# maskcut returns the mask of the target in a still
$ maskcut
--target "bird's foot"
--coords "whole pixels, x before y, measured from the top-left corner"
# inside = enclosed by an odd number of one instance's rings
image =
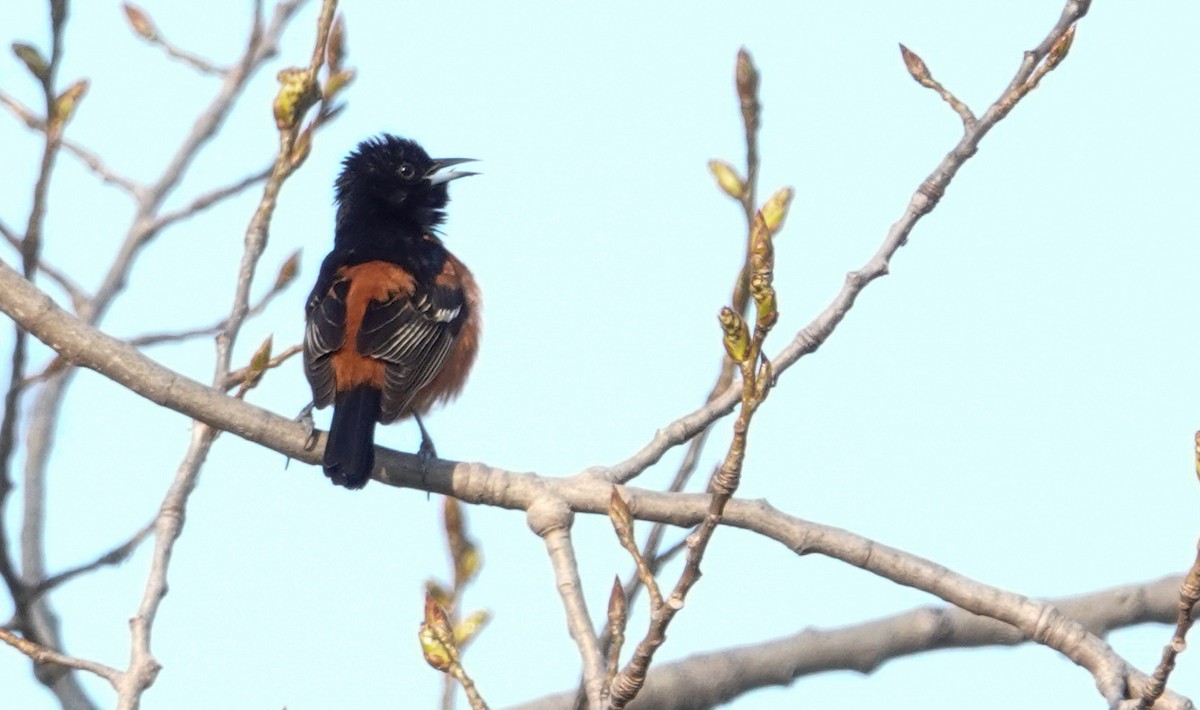
[[[316,445],[318,437],[318,433],[315,427],[315,423],[312,414],[314,407],[314,403],[310,402],[304,407],[295,418],[295,420],[305,425],[307,432],[307,436],[305,444],[305,450],[312,450]]]

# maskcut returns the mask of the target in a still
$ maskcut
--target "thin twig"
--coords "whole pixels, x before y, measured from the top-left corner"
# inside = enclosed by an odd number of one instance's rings
[[[229,319],[226,318],[212,325],[179,331],[146,334],[129,339],[129,343],[137,347],[146,347],[166,343],[171,343],[189,340],[200,337],[217,335],[229,327]],[[264,294],[256,304],[247,311],[246,318],[252,318],[262,313],[266,308],[288,285],[276,283],[268,292]]]
[[[182,532],[188,501],[208,452],[220,431],[198,420],[193,422],[189,447],[155,520],[155,549],[141,604],[130,623],[132,632],[130,665],[118,686],[118,710],[138,710],[143,692],[154,682],[161,666],[151,653],[150,644],[155,619],[167,589],[167,575],[175,543]],[[231,312],[216,340],[216,361],[213,378],[214,386],[224,386],[229,379],[232,348],[249,312],[249,293],[254,274],[266,245],[267,230],[282,183],[298,166],[292,153],[295,131],[281,137],[279,153],[266,184],[263,195],[248,228]],[[324,0],[317,28],[317,54],[322,57],[337,0]],[[256,18],[246,58],[239,70],[246,72],[260,38],[261,26]],[[287,281],[278,280],[264,300],[287,285]]]
[[[1038,47],[1027,52],[1009,88],[962,137],[913,195],[899,220],[891,226],[879,250],[863,267],[848,274],[842,288],[827,307],[770,361],[777,377],[803,357],[815,351],[828,340],[867,285],[888,272],[891,259],[923,216],[932,211],[961,167],[975,154],[982,139],[1029,92],[1021,87],[1068,29],[1086,14],[1091,4],[1090,0],[1069,0],[1058,22]],[[611,483],[624,483],[658,461],[669,450],[688,441],[701,432],[714,420],[730,413],[737,402],[740,388],[732,384],[720,395],[700,408],[659,429],[650,442],[632,456],[612,466],[587,469],[586,475],[601,478]]]
[[[89,161],[87,151],[76,151],[101,176],[126,188],[134,196],[137,206],[132,224],[121,247],[94,297],[79,311],[82,319],[97,325],[118,294],[122,292],[138,253],[158,232],[150,227],[163,201],[183,177],[186,168],[224,120],[253,73],[276,51],[277,39],[304,0],[278,3],[271,24],[265,29],[256,21],[247,53],[240,64],[241,72],[227,76],[216,98],[200,116],[189,135],[170,162],[160,179],[148,187],[137,186],[108,170],[98,158]],[[21,531],[22,571],[26,579],[38,580],[45,577],[43,534],[45,523],[45,480],[59,412],[74,369],[65,367],[47,380],[26,414],[24,507]],[[44,597],[29,604],[17,626],[28,637],[51,647],[60,647],[57,619]],[[58,667],[36,668],[35,672],[43,683],[50,685],[64,707],[95,708],[72,674]],[[51,0],[52,28],[57,48],[66,11],[66,0]],[[13,566],[7,558],[8,544],[4,527],[0,525],[0,569],[8,580]],[[0,520],[10,485],[6,476],[0,473]],[[22,588],[10,589],[17,601],[23,597]],[[52,116],[52,108],[48,105],[46,115]],[[42,131],[48,135],[62,131]]]
[[[1178,612],[1174,633],[1171,642],[1164,647],[1160,663],[1152,675],[1151,680],[1143,690],[1141,697],[1137,706],[1138,710],[1153,708],[1166,689],[1169,678],[1174,669],[1178,655],[1186,649],[1186,637],[1195,622],[1195,608],[1200,599],[1200,552],[1196,560],[1181,584],[1179,593]]]
[[[292,124],[281,128],[277,155],[263,190],[263,195],[246,231],[243,255],[239,270],[234,302],[222,333],[217,336],[217,366],[214,382],[224,382],[229,373],[233,347],[240,327],[249,314],[249,294],[258,262],[266,248],[268,237],[268,226],[274,213],[279,192],[284,182],[299,166],[306,155],[297,155],[294,148],[301,131],[300,124],[304,111],[300,111]],[[316,76],[322,65],[326,54],[326,48],[337,5],[336,0],[324,0],[318,20],[316,37],[306,80],[314,90],[317,85]]]
[[[132,554],[150,534],[153,529],[153,522],[138,530],[130,539],[90,562],[64,571],[47,578],[36,585],[30,591],[31,600],[42,595],[81,575],[91,572],[104,566],[113,566],[121,564],[129,558]]]
[[[923,86],[936,92],[960,117],[964,126],[964,130],[970,130],[978,120],[967,105],[959,99],[932,76],[923,60],[902,43],[899,46],[905,63],[912,77]]]
[[[39,579],[44,573],[43,540],[41,526],[43,518],[43,481],[31,477],[27,468],[23,483],[23,519],[20,531],[21,571],[19,578],[10,555],[7,531],[0,530],[0,571],[13,598],[15,627],[42,657],[50,658],[41,652],[57,654],[53,649],[62,647],[59,631],[44,600],[31,600],[28,591],[29,581]],[[63,57],[63,35],[67,14],[66,0],[53,0],[49,3],[51,32],[51,53],[44,70],[36,73],[42,87],[46,127],[40,165],[34,187],[27,223],[19,245],[25,279],[32,282],[39,271],[48,195],[52,174],[72,108],[60,102],[56,84],[57,71]],[[9,385],[4,398],[3,417],[0,421],[0,521],[6,520],[7,504],[12,488],[12,463],[17,445],[29,335],[19,326],[15,333],[11,361]],[[75,678],[64,671],[72,665],[65,663],[47,673],[35,665],[35,676],[66,706],[88,707],[93,705]],[[76,85],[81,92],[85,85]],[[74,92],[76,102],[80,92]]]
[[[740,182],[737,198],[746,219],[746,242],[745,257],[739,269],[730,297],[731,308],[743,318],[747,316],[750,303],[749,281],[751,248],[760,166],[758,147],[758,135],[761,124],[761,104],[759,97],[760,74],[749,52],[744,47],[739,50],[735,63],[735,87],[741,111],[746,149],[746,178]],[[682,491],[690,480],[696,469],[712,427],[707,425],[698,435],[691,439],[674,477],[667,490]],[[651,529],[642,548],[641,555],[648,561],[648,566],[651,576],[659,570],[658,551],[665,528],[663,524],[654,524]],[[727,355],[723,355],[717,379],[705,399],[706,403],[712,401],[732,385],[735,365]],[[629,604],[633,603],[642,585],[642,575],[635,569],[624,589]],[[606,627],[601,636],[601,647],[605,649],[610,641]]]
[[[167,55],[184,63],[202,73],[220,77],[226,75],[229,70],[215,65],[209,60],[199,55],[183,49],[164,40],[160,40],[157,44],[163,48]]]
[[[156,232],[176,222],[192,217],[211,206],[239,194],[249,188],[267,179],[271,173],[271,166],[261,170],[226,186],[216,188],[197,197],[180,209],[160,215],[146,225],[146,229]]]
[[[143,248],[155,238],[166,224],[158,224],[158,210],[168,196],[178,185],[192,163],[224,122],[252,76],[268,59],[276,54],[280,36],[305,0],[290,0],[276,4],[273,18],[264,28],[256,17],[246,51],[226,76],[216,96],[196,120],[190,132],[173,155],[159,178],[140,193],[136,214],[121,246],[93,299],[86,319],[97,324],[117,296],[124,290],[132,268]]]
[[[296,344],[289,347],[268,361],[265,369],[274,369],[303,350],[302,344]],[[230,372],[225,380],[224,387],[226,391],[238,386],[245,382],[248,373],[251,368],[247,367]]]
[[[749,241],[747,273],[750,293],[755,303],[753,330],[733,308],[724,308],[720,315],[726,352],[741,370],[742,393],[739,414],[734,424],[732,439],[723,462],[710,479],[708,490],[711,495],[707,512],[701,524],[688,537],[686,563],[670,595],[664,601],[653,593],[649,627],[630,660],[609,685],[609,708],[620,710],[637,696],[644,684],[650,663],[666,639],[666,631],[701,575],[700,565],[712,536],[723,517],[725,508],[739,487],[751,422],[775,381],[773,372],[761,353],[765,340],[778,318],[776,294],[772,284],[775,267],[773,237],[782,226],[793,191],[787,187],[772,197],[755,216]],[[644,584],[652,585],[644,579],[649,573],[639,569]],[[614,499],[619,499],[614,486]]]
[[[74,141],[63,138],[62,148],[73,155],[106,184],[117,186],[132,195],[138,195],[143,187],[131,179],[116,172],[97,154]],[[29,128],[45,134],[47,130],[46,122],[6,92],[0,89],[0,104],[4,105]]]
[[[1177,607],[1178,607],[1174,633],[1170,643],[1164,647],[1161,660],[1151,677],[1151,681],[1143,691],[1135,710],[1143,710],[1153,707],[1166,689],[1169,678],[1175,667],[1178,655],[1185,650],[1187,634],[1195,623],[1196,606],[1200,601],[1200,543],[1198,543],[1196,558],[1179,586]],[[1200,431],[1195,436],[1195,465],[1197,476],[1200,477]]]
[[[138,710],[143,691],[154,682],[161,667],[151,652],[150,643],[156,615],[167,589],[167,573],[175,542],[181,533],[185,521],[187,500],[196,484],[201,468],[218,431],[195,420],[187,453],[181,462],[153,523],[155,542],[150,568],[141,603],[130,621],[131,637],[130,665],[117,681],[117,709],[122,710]]]
[[[144,9],[130,3],[126,2],[123,7],[128,20],[134,32],[148,43],[163,49],[168,56],[188,65],[200,73],[218,76],[225,76],[230,71],[215,65],[211,60],[189,51],[185,50],[166,40]]]
[[[4,629],[0,629],[0,639],[27,656],[37,664],[53,664],[69,668],[91,672],[109,681],[114,684],[121,675],[118,670],[100,663],[72,657],[58,652],[34,642],[16,635]]]
[[[82,288],[61,270],[49,264],[43,259],[39,259],[38,264],[39,271],[46,276],[64,291],[71,300],[73,308],[78,313],[88,299]],[[22,238],[0,219],[0,233],[7,242],[16,249],[20,251]]]

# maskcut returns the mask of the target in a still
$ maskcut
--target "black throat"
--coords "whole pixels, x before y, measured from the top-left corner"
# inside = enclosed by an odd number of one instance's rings
[[[338,210],[334,248],[346,254],[342,265],[351,265],[372,261],[385,261],[398,264],[414,275],[419,283],[430,283],[442,271],[448,252],[432,232],[441,219],[441,213],[424,215],[425,210],[400,209],[381,200],[344,200]]]

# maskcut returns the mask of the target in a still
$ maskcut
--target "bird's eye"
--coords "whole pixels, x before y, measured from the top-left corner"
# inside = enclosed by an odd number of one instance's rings
[[[410,162],[405,162],[400,165],[397,172],[402,179],[411,179],[415,174],[415,168]]]

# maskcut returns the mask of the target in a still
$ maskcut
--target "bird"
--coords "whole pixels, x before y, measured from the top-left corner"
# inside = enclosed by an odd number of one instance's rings
[[[417,142],[386,133],[363,140],[346,156],[334,186],[337,207],[333,248],[324,259],[307,303],[302,362],[316,408],[333,404],[333,414],[323,456],[323,471],[333,484],[354,490],[364,487],[374,468],[374,431],[376,423],[390,423],[413,416],[423,436],[419,454],[427,461],[437,454],[420,417],[436,404],[451,400],[461,392],[478,353],[481,325],[481,292],[470,270],[445,247],[437,229],[444,221],[450,181],[478,173],[450,169],[474,159],[433,159]]]

